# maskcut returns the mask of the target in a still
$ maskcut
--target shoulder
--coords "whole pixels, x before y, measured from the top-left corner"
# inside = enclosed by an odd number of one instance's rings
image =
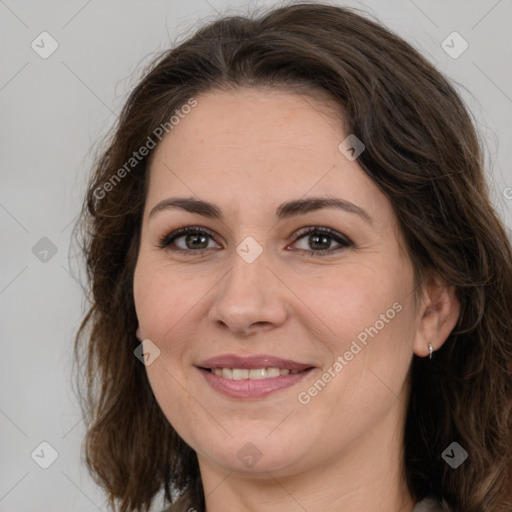
[[[419,502],[418,502],[412,512],[450,512],[450,508],[433,498],[426,498]]]

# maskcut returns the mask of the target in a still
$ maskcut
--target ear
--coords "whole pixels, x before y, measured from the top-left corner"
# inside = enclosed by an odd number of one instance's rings
[[[446,340],[454,328],[457,322],[460,309],[460,305],[455,293],[454,287],[448,285],[438,275],[430,275],[425,281],[423,285],[422,301],[419,307],[417,328],[414,343],[414,351],[417,356],[424,357],[429,355],[429,343],[431,344],[434,351],[439,349]]]
[[[142,342],[143,339],[141,333],[140,327],[138,326],[136,330],[136,336],[138,340]]]

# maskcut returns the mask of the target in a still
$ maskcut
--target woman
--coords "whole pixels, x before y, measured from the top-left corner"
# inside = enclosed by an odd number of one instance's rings
[[[77,357],[85,361],[87,430],[86,463],[119,511],[147,510],[161,489],[173,511],[290,510],[506,512],[512,510],[512,315],[512,254],[504,229],[490,203],[478,141],[467,110],[447,80],[401,38],[350,9],[312,2],[277,8],[257,18],[227,17],[209,24],[155,62],[128,99],[112,139],[99,156],[80,224],[92,291],[92,304],[77,336]]]

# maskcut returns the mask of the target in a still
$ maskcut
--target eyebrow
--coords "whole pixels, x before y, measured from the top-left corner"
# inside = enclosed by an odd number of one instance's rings
[[[373,224],[373,219],[365,210],[353,203],[344,199],[339,198],[321,197],[315,197],[311,198],[301,199],[284,202],[276,209],[276,215],[279,220],[319,210],[325,208],[336,208],[358,215],[369,224]],[[219,207],[210,202],[194,198],[176,197],[171,197],[161,201],[150,211],[149,219],[159,212],[171,209],[178,209],[208,217],[223,220],[223,215]]]

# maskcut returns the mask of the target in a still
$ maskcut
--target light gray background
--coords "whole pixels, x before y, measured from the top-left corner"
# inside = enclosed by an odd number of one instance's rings
[[[2,227],[0,290],[1,338],[0,377],[0,512],[106,511],[105,500],[80,463],[80,449],[84,431],[77,402],[71,388],[73,338],[85,307],[81,287],[69,272],[77,263],[68,259],[71,231],[82,201],[84,186],[91,162],[91,148],[113,124],[127,94],[137,81],[142,65],[181,34],[189,33],[198,20],[221,13],[247,12],[247,3],[222,0],[174,0],[126,1],[116,0],[28,1],[0,0],[0,50],[1,160],[0,219]],[[489,174],[494,204],[508,225],[512,226],[511,128],[512,100],[511,0],[413,0],[370,0],[363,2],[338,2],[367,9],[413,44],[454,81],[478,121],[478,127],[487,150]],[[41,469],[30,456],[43,440],[51,444],[60,455],[48,469]],[[469,43],[469,48],[455,60],[440,45],[455,30]],[[46,30],[58,43],[58,50],[44,60],[30,46]],[[57,253],[43,262],[31,249],[44,236],[57,247]],[[278,4],[252,1],[250,7]]]

